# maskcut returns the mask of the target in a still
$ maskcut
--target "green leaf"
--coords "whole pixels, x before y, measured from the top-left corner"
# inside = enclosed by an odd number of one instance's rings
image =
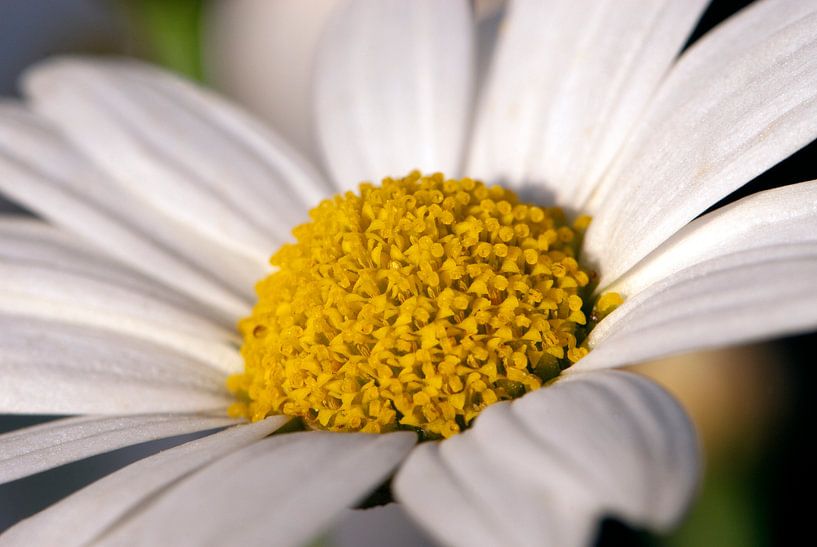
[[[202,47],[201,24],[203,5],[203,0],[125,0],[126,12],[133,27],[138,47],[143,45],[144,54],[153,62],[197,80],[202,80]]]

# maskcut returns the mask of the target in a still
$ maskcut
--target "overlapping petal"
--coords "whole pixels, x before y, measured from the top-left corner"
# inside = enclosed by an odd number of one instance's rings
[[[224,278],[229,276],[229,270],[216,272],[217,268],[203,268],[201,262],[225,258],[214,255],[214,248],[186,236],[184,228],[151,214],[151,210],[117,191],[102,173],[60,136],[54,127],[18,106],[3,104],[0,108],[0,190],[24,204],[48,220],[90,242],[105,253],[136,270],[157,279],[165,284],[210,306],[226,320],[235,318],[249,309],[248,290],[243,288],[225,286]],[[191,260],[190,256],[196,256],[199,263]]]
[[[17,179],[39,175],[47,180],[36,182],[76,191],[90,203],[79,204],[72,217],[85,213],[82,209],[102,208],[109,220],[119,220],[170,249],[221,281],[237,294],[252,298],[251,284],[268,271],[267,260],[272,251],[286,239],[290,228],[305,219],[307,209],[327,194],[328,188],[318,174],[279,138],[220,99],[182,79],[133,61],[58,59],[36,66],[23,81],[32,108],[55,123],[75,148],[105,171],[102,176],[74,150],[62,150],[66,147],[47,125],[21,113],[7,112],[0,119],[10,132],[3,147],[9,163]],[[66,225],[73,221],[58,208],[41,205],[39,197],[18,187],[25,183],[11,179],[9,191],[36,210],[41,209]],[[44,166],[39,163],[47,156],[60,159]],[[68,163],[69,170],[57,169]]]
[[[239,426],[175,447],[139,461],[105,477],[41,512],[15,525],[0,536],[0,547],[43,545],[60,545],[64,547],[79,547],[87,545],[97,539],[120,520],[126,519],[129,513],[159,493],[169,485],[196,470],[265,437],[288,421],[282,417],[272,417],[260,422]]]
[[[579,205],[611,160],[673,61],[706,5],[706,0],[677,1],[564,0],[544,2],[537,0],[513,0],[509,5],[488,81],[482,93],[470,151],[467,174],[478,178],[505,183],[545,201],[574,207]]]
[[[0,219],[0,312],[98,328],[157,343],[189,355],[225,372],[235,372],[241,369],[242,362],[237,350],[238,338],[233,327],[208,319],[209,310],[153,281],[114,262],[73,238],[42,222],[24,219]]]
[[[690,499],[697,481],[698,461],[697,444],[693,428],[680,406],[655,384],[639,376],[619,371],[577,376],[509,403],[490,406],[478,417],[473,429],[440,443],[427,443],[415,449],[395,479],[394,490],[409,512],[448,545],[556,545],[564,547],[587,544],[593,539],[597,519],[608,514],[655,529],[664,529],[677,522]]]
[[[817,138],[817,5],[809,2],[760,1],[707,35],[677,62],[608,173],[584,210],[595,217],[585,239],[585,253],[601,268],[603,285],[611,283],[692,219],[745,183]],[[754,29],[764,29],[753,36]]]
[[[0,373],[4,381],[0,384],[0,413],[41,414],[137,414],[155,412],[180,412],[223,411],[232,401],[224,385],[224,372],[192,357],[153,343],[108,331],[37,318],[0,313]]]
[[[416,435],[408,432],[379,435],[318,432],[303,432],[276,436],[253,444],[217,462],[180,483],[113,531],[102,541],[102,545],[146,545],[169,544],[178,545],[229,544],[252,545],[302,545],[321,531],[347,507],[358,501],[379,484],[402,460],[416,442]]]
[[[32,68],[23,79],[23,88],[33,108],[56,123],[76,146],[114,177],[116,182],[169,214],[181,217],[197,230],[230,247],[263,244],[288,232],[293,224],[304,219],[306,208],[325,196],[330,188],[317,172],[277,135],[231,104],[205,89],[172,74],[133,60],[58,58]],[[194,216],[195,208],[215,216]]]
[[[223,427],[234,424],[235,420],[222,416],[174,414],[151,414],[131,416],[84,416],[57,420],[0,435],[0,483],[7,482],[68,463],[121,448],[152,440]]]
[[[677,353],[766,339],[817,329],[817,294],[814,290],[814,281],[817,277],[817,242],[756,248],[729,254],[700,263],[674,274],[632,297],[595,327],[587,339],[592,351],[583,359],[568,369],[567,373],[632,364]]]
[[[696,264],[725,255],[767,247],[776,247],[817,241],[817,181],[810,181],[757,193],[708,214],[688,224],[632,269],[604,290],[618,292],[627,297],[634,295],[662,279]]]

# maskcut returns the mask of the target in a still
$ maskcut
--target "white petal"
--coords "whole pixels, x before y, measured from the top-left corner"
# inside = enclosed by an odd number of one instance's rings
[[[338,522],[326,536],[329,545],[336,547],[352,547],[386,545],[390,547],[437,547],[423,530],[406,513],[401,504],[395,502],[364,509],[351,509],[344,511]]]
[[[706,215],[690,223],[663,244],[626,274],[603,290],[618,292],[626,296],[636,294],[656,282],[693,265],[728,254],[766,247],[795,244],[817,240],[817,180],[791,185],[755,194]]]
[[[587,340],[593,351],[567,371],[573,372],[631,364],[677,353],[765,339],[817,329],[817,242],[804,243],[746,250],[700,263],[656,283],[628,300],[596,326]]]
[[[571,205],[580,204],[602,171],[607,166],[684,43],[706,5],[706,0],[678,1],[564,0],[544,2],[537,0],[516,0],[510,3],[485,92],[481,99],[467,170],[468,175],[491,181],[503,181],[518,189],[539,193],[535,198]]]
[[[242,368],[242,360],[237,350],[238,338],[235,331],[206,319],[207,310],[153,282],[125,269],[42,223],[26,220],[0,219],[0,312],[37,317],[109,330],[161,344],[190,355],[226,372],[236,372]]]
[[[54,120],[77,146],[102,166],[121,184],[161,208],[167,206],[170,214],[179,215],[218,241],[225,236],[229,244],[268,244],[270,235],[285,236],[294,223],[305,218],[306,209],[324,197],[329,188],[315,171],[278,137],[235,107],[211,93],[168,72],[131,60],[100,60],[61,58],[41,64],[26,73],[23,86],[35,109]],[[195,216],[187,211],[199,208],[212,216]]]
[[[602,187],[585,210],[595,217],[585,239],[585,253],[601,267],[603,285],[613,281],[696,216],[728,194],[817,137],[817,4],[806,2],[759,2],[690,49],[668,76],[639,125],[602,181]],[[752,35],[753,29],[764,25],[767,16],[772,24],[757,37]],[[719,32],[726,32],[735,42],[719,38]]]
[[[209,2],[204,5],[203,59],[208,82],[249,108],[270,124],[311,159],[318,161],[319,155],[313,133],[311,87],[315,73],[315,59],[320,37],[330,13],[339,0],[287,0],[272,2],[265,0],[235,0],[228,2]]]
[[[275,436],[238,451],[185,480],[103,539],[103,545],[227,545],[302,545],[328,526],[343,510],[361,499],[387,476],[415,444],[417,436],[407,432],[382,435],[333,433],[312,431]]]
[[[59,125],[70,141],[110,175],[110,191],[141,213],[142,228],[156,238],[230,285],[235,291],[252,298],[252,284],[269,271],[268,257],[287,238],[290,228],[307,219],[306,211],[329,191],[318,175],[285,143],[219,99],[174,76],[133,61],[60,59],[41,64],[28,72],[23,83],[33,108]]]
[[[224,384],[226,374],[190,357],[148,342],[109,332],[27,317],[0,314],[0,396],[0,413],[53,414],[134,414],[156,412],[193,412],[217,410],[222,412],[232,402]]]
[[[95,168],[56,133],[54,128],[17,106],[5,104],[0,106],[0,190],[49,220],[79,235],[121,262],[211,306],[225,319],[232,321],[249,311],[249,299],[243,299],[208,272],[191,263],[189,257],[194,255],[203,262],[213,248],[185,235],[185,228],[166,221],[131,199],[127,199]]]
[[[510,404],[503,403],[489,407],[477,419],[473,429],[443,442],[423,444],[409,457],[395,479],[394,490],[409,512],[447,545],[549,545],[566,547],[588,544],[592,539],[599,519],[610,514],[633,524],[663,530],[677,522],[689,501],[696,485],[699,465],[695,432],[680,406],[657,385],[641,377],[620,371],[576,376],[530,394]]]
[[[152,440],[223,427],[236,423],[233,419],[214,416],[174,414],[102,417],[84,416],[53,421],[0,435],[0,446],[2,450],[0,457],[0,483],[7,482],[68,463],[121,448]]]
[[[11,113],[6,107],[0,120],[6,154],[4,170],[11,179],[4,183],[7,193],[36,212],[43,211],[49,219],[85,236],[88,224],[98,224],[96,209],[125,229],[136,230],[151,243],[171,249],[235,292],[251,299],[253,283],[268,272],[267,259],[277,245],[271,240],[265,244],[247,232],[236,234],[223,222],[228,215],[207,209],[189,195],[185,195],[187,206],[164,196],[154,188],[149,190],[151,199],[112,183],[112,178],[101,173],[57,135],[48,135],[57,129],[29,115]],[[213,231],[224,225],[225,232],[248,244],[232,245],[198,229],[189,218],[195,215]],[[136,143],[116,151],[117,158],[126,157],[125,148],[140,150]],[[106,251],[117,254],[110,240],[100,242]],[[139,173],[140,181],[153,180],[160,181],[158,176]],[[82,202],[76,205],[64,202],[72,198]],[[186,217],[175,216],[171,209],[184,213]],[[42,204],[36,199],[48,191]],[[100,148],[111,146],[117,141],[111,140]],[[62,169],[65,164],[70,165],[68,172]],[[33,177],[41,177],[43,181],[32,181]],[[33,189],[19,187],[33,184]],[[100,238],[91,235],[96,244]],[[170,185],[164,184],[166,190],[172,190]]]
[[[30,518],[19,523],[0,536],[0,547],[43,545],[60,545],[64,547],[85,546],[143,502],[180,478],[201,467],[268,435],[286,422],[286,418],[274,417],[261,422],[239,426],[175,447],[139,461],[105,477]]]
[[[468,2],[461,0],[438,2],[431,0],[353,0],[337,10],[329,22],[319,52],[315,93],[316,120],[319,140],[329,169],[340,189],[350,189],[363,180],[378,182],[385,176],[403,176],[413,169],[443,171],[452,176],[459,173],[470,108],[474,70],[474,22]]]
[[[492,512],[484,510],[464,484],[454,474],[448,465],[441,457],[438,443],[427,443],[417,447],[401,468],[392,487],[398,500],[403,503],[407,511],[445,545],[507,545],[508,538],[503,536],[502,524],[495,521]]]

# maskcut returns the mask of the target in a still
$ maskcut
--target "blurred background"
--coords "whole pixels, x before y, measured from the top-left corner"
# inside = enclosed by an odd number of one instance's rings
[[[817,454],[809,436],[815,431],[817,335],[811,334],[767,343],[683,356],[637,366],[634,370],[652,377],[680,398],[699,430],[707,463],[700,494],[683,525],[670,536],[657,537],[608,519],[599,529],[598,545],[737,546],[745,547],[800,543],[811,535],[810,508],[809,497],[814,483]],[[0,0],[0,96],[15,97],[17,78],[26,67],[53,54],[74,52],[128,55],[155,62],[220,90],[268,121],[313,158],[316,154],[310,128],[293,124],[308,107],[309,53],[335,0],[284,3],[263,0]],[[153,442],[99,456],[0,486],[0,531],[113,470],[187,438]],[[429,545],[428,539],[393,506],[366,511],[353,511],[328,535],[326,543],[333,545]],[[813,144],[761,176],[721,204],[763,189],[817,178],[817,144]],[[749,1],[714,0],[689,43],[745,5]],[[503,0],[476,1],[484,43],[495,35]],[[0,433],[53,418],[0,416]],[[282,14],[297,14],[302,22],[298,27],[275,25]],[[5,200],[0,195],[0,213],[30,214]]]

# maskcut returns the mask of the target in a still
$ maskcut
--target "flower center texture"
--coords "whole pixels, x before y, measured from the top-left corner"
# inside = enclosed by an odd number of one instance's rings
[[[451,180],[438,173],[427,177],[414,171],[403,179],[385,178],[379,186],[362,183],[358,193],[349,192],[323,201],[310,212],[311,221],[293,229],[296,242],[284,245],[270,260],[277,270],[256,285],[259,300],[250,316],[240,322],[246,371],[228,378],[228,387],[238,398],[229,413],[257,420],[276,413],[301,418],[308,427],[337,431],[382,432],[414,428],[429,438],[449,437],[464,429],[488,405],[520,396],[545,384],[589,351],[580,345],[588,332],[587,303],[595,275],[578,261],[582,236],[591,219],[582,216],[569,224],[561,210],[522,203],[512,191],[469,179]],[[602,297],[598,307],[615,305],[615,297]]]

